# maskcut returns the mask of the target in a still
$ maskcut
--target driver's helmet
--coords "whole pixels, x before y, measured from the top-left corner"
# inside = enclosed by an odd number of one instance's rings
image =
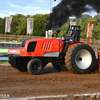
[[[69,30],[69,34],[72,35],[73,31],[71,30]]]

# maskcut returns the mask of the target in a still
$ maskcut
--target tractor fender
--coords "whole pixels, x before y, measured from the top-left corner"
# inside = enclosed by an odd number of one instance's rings
[[[76,44],[87,44],[84,42],[73,42],[75,43],[71,43],[68,47],[68,49],[72,46]]]

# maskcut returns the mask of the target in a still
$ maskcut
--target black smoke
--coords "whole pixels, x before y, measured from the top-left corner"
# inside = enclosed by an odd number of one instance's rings
[[[61,27],[63,24],[69,20],[69,17],[74,16],[78,17],[77,18],[81,17],[82,13],[93,10],[97,11],[100,10],[100,0],[61,0],[61,1],[57,6],[53,8],[52,13],[50,13],[50,15],[47,19],[46,26],[45,24],[45,29],[48,30],[53,28],[54,29]]]

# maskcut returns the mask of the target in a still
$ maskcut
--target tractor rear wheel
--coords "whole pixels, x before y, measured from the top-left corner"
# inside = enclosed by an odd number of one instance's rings
[[[34,58],[36,59],[32,59],[28,62],[27,67],[28,71],[32,74],[36,74],[35,75],[40,74],[40,72],[41,72],[43,68],[43,64],[41,60]]]
[[[68,70],[71,72],[73,72],[79,74],[86,74],[91,72],[91,70],[92,72],[95,64],[95,54],[93,50],[89,45],[83,44],[76,44],[72,46],[67,50],[65,58],[65,62]]]

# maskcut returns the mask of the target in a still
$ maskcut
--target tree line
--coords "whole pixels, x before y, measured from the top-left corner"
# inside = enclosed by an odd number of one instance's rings
[[[29,15],[25,16],[21,14],[17,14],[15,15],[11,15],[12,18],[13,16],[11,28],[11,32],[10,33],[6,33],[6,34],[15,35],[26,35],[27,33],[27,18],[33,18],[34,19],[33,26],[33,34],[31,35],[36,36],[45,36],[45,27],[44,27],[46,23],[46,18],[50,15],[48,14],[44,14],[46,15],[41,14],[37,14],[32,16]],[[5,34],[5,19],[7,18],[0,18],[0,34]]]
[[[87,37],[87,33],[88,27],[89,22],[93,20],[97,20],[99,17],[100,16],[96,15],[93,17],[87,14],[83,14],[85,15],[82,15],[82,17],[78,19],[70,19],[70,21],[69,22],[64,24],[64,26],[63,26],[58,30],[53,32],[55,33],[53,35],[56,37],[60,37],[66,34],[67,30],[69,26],[70,22],[76,22],[76,26],[77,25],[81,26],[81,31],[82,29],[81,33],[81,37],[84,39],[88,38]],[[96,22],[92,23],[94,24],[93,30],[92,39],[100,39],[100,22]]]
[[[13,16],[11,28],[11,32],[10,33],[6,33],[6,34],[15,35],[26,35],[27,33],[27,18],[33,18],[34,20],[33,28],[33,32],[32,36],[45,36],[45,30],[46,18],[50,15],[48,14],[38,14],[31,16],[29,15],[25,16],[21,14],[17,14],[15,15],[11,15],[12,18]],[[96,15],[93,17],[87,14],[86,14],[82,15],[82,17],[77,19],[76,18],[72,19],[71,19],[67,22],[60,28],[56,30],[54,30],[53,35],[53,37],[60,37],[66,34],[67,30],[69,26],[70,22],[76,22],[76,25],[80,25],[81,27],[81,31],[82,29],[81,34],[82,38],[87,38],[87,30],[89,22],[92,20],[98,19],[98,15]],[[100,22],[94,22],[93,34],[92,38],[95,39],[100,39],[100,31],[99,26],[100,28]],[[5,34],[5,18],[0,18],[0,34]]]

